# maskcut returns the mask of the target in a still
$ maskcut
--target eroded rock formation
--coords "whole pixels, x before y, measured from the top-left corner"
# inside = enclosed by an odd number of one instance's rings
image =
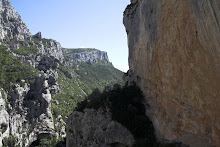
[[[28,146],[34,141],[39,139],[42,135],[49,136],[58,137],[59,135],[55,132],[54,127],[54,122],[51,111],[51,93],[55,93],[59,92],[60,88],[57,82],[57,72],[49,68],[42,74],[39,74],[36,78],[34,84],[28,85],[25,83],[23,87],[17,84],[13,85],[16,87],[10,94],[11,100],[7,110],[9,113],[9,119],[8,123],[10,124],[10,134],[17,139],[17,145]],[[1,137],[6,139],[10,135]]]
[[[160,140],[166,139],[172,141],[182,142],[191,146],[220,146],[220,95],[219,91],[220,87],[220,13],[220,1],[216,0],[132,0],[130,5],[126,9],[124,13],[124,24],[128,35],[129,49],[130,82],[133,80],[139,84],[146,97],[147,114],[153,122],[157,135]]]

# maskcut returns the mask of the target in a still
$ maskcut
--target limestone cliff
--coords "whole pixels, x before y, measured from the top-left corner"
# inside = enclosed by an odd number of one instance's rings
[[[107,52],[101,51],[96,49],[92,49],[88,48],[89,49],[84,48],[76,49],[66,49],[64,48],[62,49],[66,60],[66,63],[69,65],[73,63],[80,62],[82,62],[92,64],[99,63],[97,62],[101,61],[105,63],[109,63],[109,61],[108,57]]]
[[[147,114],[153,122],[159,140],[166,139],[172,141],[182,142],[191,146],[220,146],[220,95],[219,91],[220,87],[220,13],[220,1],[216,0],[132,0],[130,5],[126,9],[124,13],[124,23],[128,37],[129,53],[129,65],[130,69],[128,75],[128,82],[134,81],[138,83],[144,93],[146,98]]]

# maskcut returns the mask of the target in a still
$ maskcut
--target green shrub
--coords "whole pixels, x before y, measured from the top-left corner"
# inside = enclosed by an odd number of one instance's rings
[[[62,49],[66,52],[64,52],[64,56],[68,56],[68,55],[72,56],[74,53],[78,53],[85,52],[97,51],[97,49],[91,48],[64,48]]]
[[[4,23],[8,23],[8,21],[4,16],[3,19]]]
[[[102,91],[103,90],[105,86],[109,85],[111,86],[117,83],[121,85],[123,85],[123,79],[122,81],[123,72],[120,71],[112,66],[111,64],[107,65],[100,63],[91,65],[86,63],[78,63],[73,66],[73,69],[77,69],[77,65],[79,70],[75,70],[75,72],[79,75],[78,77],[80,81],[85,84],[92,90],[93,90],[96,88],[97,88]]]
[[[32,37],[31,40],[36,43],[40,43],[40,40],[36,38]]]
[[[43,45],[48,48],[52,47],[48,44],[48,43],[54,40],[50,39],[43,38],[42,41]]]
[[[19,147],[17,144],[16,146],[17,140],[18,142],[17,138],[11,135],[8,137],[8,138],[3,140],[3,147]]]
[[[7,125],[5,124],[1,124],[0,127],[0,132],[3,134],[7,129]]]
[[[30,147],[58,147],[62,145],[65,146],[65,138],[60,138],[56,139],[55,137],[49,136],[46,138],[44,138],[38,139],[31,144]]]
[[[17,19],[13,18],[10,18],[9,21],[12,22],[17,22]]]
[[[102,107],[104,110],[107,106],[109,108],[111,113],[112,113],[112,120],[116,121],[123,125],[124,126],[131,132],[135,139],[135,142],[134,147],[143,147],[147,146],[152,147],[164,146],[164,144],[157,142],[154,132],[154,128],[152,123],[149,119],[145,114],[145,107],[143,103],[144,99],[144,96],[143,96],[141,91],[138,86],[134,85],[130,86],[125,86],[121,87],[121,86],[117,84],[112,87],[106,87],[103,92],[101,92],[97,89],[92,92],[83,102],[79,103],[75,109],[77,111],[82,111],[86,108],[93,108],[97,110],[98,109]],[[176,144],[174,144],[166,144],[166,146],[172,146]]]
[[[22,46],[20,43],[20,48],[15,50],[14,49],[14,53],[21,55],[26,55],[24,56],[31,54],[37,54],[39,50],[37,49],[39,48],[34,47],[36,46],[30,45],[30,47],[28,47]]]

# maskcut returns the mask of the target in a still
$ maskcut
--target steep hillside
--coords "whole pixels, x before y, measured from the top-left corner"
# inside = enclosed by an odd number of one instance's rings
[[[95,89],[103,90],[106,85],[111,86],[117,83],[118,84],[123,85],[124,82],[122,80],[123,72],[122,72],[115,68],[113,66],[108,60],[107,52],[103,52],[96,49],[63,49],[65,61],[65,64],[60,64],[58,71],[58,82],[62,88],[61,89],[60,93],[53,95],[54,103],[52,104],[55,117],[61,114],[64,118],[62,119],[66,119],[68,115],[72,112],[78,102],[80,102]],[[81,60],[80,56],[82,52],[87,58],[83,57]],[[94,61],[92,64],[90,61],[91,57]],[[100,56],[104,54],[104,57]]]
[[[161,140],[166,139],[172,141],[179,141],[192,146],[206,147],[211,146],[220,146],[220,95],[219,91],[220,87],[220,28],[219,24],[220,18],[220,1],[216,0],[165,0],[161,1],[151,0],[132,0],[130,5],[126,9],[124,13],[124,23],[128,37],[129,47],[129,65],[130,69],[126,78],[128,83],[137,82],[146,97],[146,112],[151,119],[156,130],[157,137]]]
[[[9,0],[0,0],[0,48],[0,146],[52,146],[61,145],[66,135],[65,129],[66,125],[65,120],[75,107],[77,103],[81,101],[96,88],[102,90],[105,85],[116,83],[122,84],[122,72],[114,68],[108,60],[107,53],[97,50],[91,53],[91,50],[83,49],[77,52],[86,55],[91,55],[89,60],[81,60],[81,58],[74,59],[71,52],[65,53],[59,42],[52,39],[48,39],[42,38],[41,32],[32,36],[27,27],[22,20],[20,16],[12,6]]]

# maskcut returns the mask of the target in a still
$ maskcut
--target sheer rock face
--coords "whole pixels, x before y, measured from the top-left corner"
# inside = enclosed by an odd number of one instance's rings
[[[77,62],[82,62],[92,64],[98,63],[98,61],[103,61],[105,63],[110,63],[108,57],[107,52],[98,50],[94,50],[92,51],[88,50],[83,52],[75,53],[70,53],[75,49],[67,49],[63,48],[63,52],[65,56],[66,54],[66,64],[69,65],[70,65]]]
[[[147,112],[154,124],[157,136],[160,140],[165,139],[179,141],[192,146],[220,146],[220,95],[219,91],[220,87],[220,13],[220,1],[216,0],[132,0],[132,2],[126,9],[124,13],[124,23],[128,35],[129,49],[129,62],[130,70],[129,74],[132,80],[138,83],[146,97]]]
[[[131,147],[134,142],[134,139],[131,133],[123,126],[117,122],[111,120],[111,113],[109,112],[105,112],[101,109],[97,110],[97,111],[93,109],[86,109],[82,112],[74,111],[70,116],[67,121],[67,147],[72,147],[73,145],[76,147],[80,147],[84,146],[91,147],[109,147],[114,146],[127,147]]]
[[[100,60],[103,60],[107,62],[107,63],[109,62],[107,52],[97,50],[97,51],[86,52],[78,53],[73,54],[72,57],[78,62],[87,62],[93,64],[93,63],[97,63],[99,59]]]

